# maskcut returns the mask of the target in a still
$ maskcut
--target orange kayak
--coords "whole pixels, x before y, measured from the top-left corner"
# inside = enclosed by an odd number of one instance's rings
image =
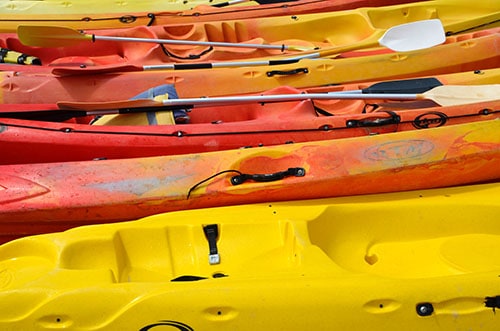
[[[0,99],[1,103],[55,103],[59,101],[107,101],[128,99],[145,90],[164,84],[174,84],[180,98],[251,93],[260,92],[284,85],[299,88],[314,86],[426,76],[458,72],[497,68],[500,60],[500,36],[497,28],[478,32],[448,37],[447,43],[432,48],[408,52],[394,52],[380,54],[366,51],[353,52],[346,57],[335,58],[305,59],[292,63],[262,66],[248,66],[228,68],[156,70],[144,70],[140,67],[127,65],[116,65],[80,68],[55,68],[52,74],[11,71],[1,72]]]
[[[79,225],[127,220],[168,211],[240,204],[401,191],[416,189],[442,187],[500,179],[500,156],[500,119],[426,129],[342,139],[204,153],[146,158],[0,166],[0,198],[2,237],[3,241],[30,234],[58,231]]]

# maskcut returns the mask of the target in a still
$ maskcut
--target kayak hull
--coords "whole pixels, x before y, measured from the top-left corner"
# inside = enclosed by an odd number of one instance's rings
[[[500,177],[498,162],[500,155],[499,120],[492,120],[465,124],[371,136],[246,149],[148,158],[0,166],[0,181],[3,189],[0,193],[0,221],[4,229],[2,238],[47,232],[47,225],[51,231],[86,224],[128,220],[168,211],[268,201],[279,201],[400,191],[448,186],[494,180]],[[24,229],[29,222],[28,232],[20,233],[18,226]]]
[[[500,256],[495,248],[500,243],[500,229],[498,223],[500,187],[498,183],[444,189],[329,199],[238,206],[163,214],[133,222],[83,227],[65,232],[20,239],[1,246],[0,326],[4,329],[25,328],[41,330],[65,327],[90,330],[127,329],[147,330],[164,327],[185,330],[244,330],[285,328],[289,330],[315,329],[319,330],[346,329],[400,330],[401,325],[410,330],[472,329],[478,325],[484,330],[496,330],[498,322],[494,311],[500,289],[498,282]],[[216,263],[209,261],[209,241],[202,230],[207,226],[218,231],[215,247],[220,260]]]

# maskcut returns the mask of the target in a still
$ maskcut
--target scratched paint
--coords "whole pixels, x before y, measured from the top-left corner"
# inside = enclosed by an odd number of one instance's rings
[[[172,176],[161,178],[157,177],[143,178],[136,178],[138,179],[130,178],[100,183],[91,183],[83,185],[85,187],[96,189],[112,193],[118,193],[123,192],[135,195],[139,197],[158,189],[165,188],[165,189],[176,182],[185,178],[190,177],[189,175],[179,175],[177,176]]]
[[[384,143],[373,146],[367,149],[364,154],[365,158],[375,161],[400,161],[418,158],[428,154],[433,151],[435,146],[432,142],[425,140],[418,140],[411,139],[407,140],[402,140]]]

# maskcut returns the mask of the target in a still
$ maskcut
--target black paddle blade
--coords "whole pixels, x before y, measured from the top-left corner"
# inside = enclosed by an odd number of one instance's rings
[[[390,81],[382,82],[374,84],[369,87],[362,90],[364,94],[378,93],[385,94],[418,94],[426,92],[436,87],[444,85],[437,79],[433,77],[427,78],[420,78]]]

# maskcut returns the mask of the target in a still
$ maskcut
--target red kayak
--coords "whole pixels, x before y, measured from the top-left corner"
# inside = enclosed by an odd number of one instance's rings
[[[183,124],[175,124],[176,111],[154,112],[155,108],[127,108],[125,112],[140,110],[141,113],[104,116],[91,124],[46,122],[39,119],[65,119],[77,115],[85,116],[100,111],[62,110],[48,104],[45,111],[29,109],[8,112],[0,111],[0,115],[20,118],[39,117],[35,120],[0,118],[2,156],[0,164],[35,163],[127,158],[194,153],[343,138],[431,128],[446,125],[488,120],[500,117],[500,100],[488,101],[480,97],[477,103],[440,106],[431,100],[409,101],[398,101],[370,99],[381,89],[383,97],[394,89],[408,93],[429,93],[443,82],[435,78],[424,78],[410,80],[385,82],[374,84],[357,84],[299,90],[284,86],[267,92],[262,97],[302,97],[306,92],[310,96],[327,97],[331,99],[307,99],[292,101],[249,103],[233,102],[226,106],[214,105],[193,108],[187,113],[181,112]],[[355,95],[355,99],[344,100],[341,93],[352,92],[357,89],[365,89]],[[72,122],[85,121],[90,117],[75,117]],[[173,86],[160,86],[158,91],[171,90]],[[463,74],[447,79],[452,80],[468,76]],[[476,85],[469,88],[481,88],[489,85]],[[446,82],[446,75],[440,79]]]

